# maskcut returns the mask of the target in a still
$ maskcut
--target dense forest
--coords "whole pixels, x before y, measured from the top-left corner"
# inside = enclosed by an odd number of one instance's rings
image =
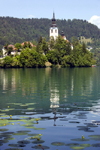
[[[49,38],[49,29],[51,25],[51,20],[49,19],[43,19],[45,18],[38,19],[34,18],[30,19],[22,19],[7,17],[0,17],[0,50],[6,43],[10,44],[21,43],[25,41],[31,41],[31,42],[35,41],[37,42],[40,36],[45,37],[47,40],[48,42]],[[85,20],[79,20],[75,19],[71,20],[70,19],[68,20],[56,20],[56,23],[59,29],[59,34],[61,34],[62,29],[65,34],[66,38],[70,41],[72,40],[70,39],[74,36],[80,39],[81,36],[85,37],[86,39],[91,38],[92,40],[92,44],[95,45],[100,45],[100,29],[98,29],[98,27],[90,23],[89,23]]]
[[[6,45],[6,48],[7,56],[4,58],[0,60],[0,67],[5,68],[14,67],[21,68],[28,67],[26,68],[41,67],[47,67],[46,63],[50,64],[49,67],[90,67],[94,64],[96,64],[96,62],[93,58],[93,54],[86,49],[86,47],[85,43],[81,44],[78,42],[80,41],[74,38],[72,40],[73,48],[71,47],[71,43],[63,39],[62,36],[59,35],[57,39],[55,41],[53,37],[52,36],[48,43],[47,41],[46,43],[46,39],[41,36],[40,37],[39,39],[36,47],[30,47],[32,46],[28,43],[24,43],[23,47],[19,47],[22,45],[20,43],[15,44],[17,51],[21,48],[21,52],[20,54],[16,53],[13,57],[11,54],[11,53],[10,49]]]

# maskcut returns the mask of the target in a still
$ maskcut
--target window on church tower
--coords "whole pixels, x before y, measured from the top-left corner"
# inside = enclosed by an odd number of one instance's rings
[[[57,30],[55,30],[55,33],[57,33]]]
[[[53,29],[51,29],[51,33],[53,33]]]

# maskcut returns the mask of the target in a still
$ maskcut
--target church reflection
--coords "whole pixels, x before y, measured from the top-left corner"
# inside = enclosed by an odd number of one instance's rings
[[[50,103],[51,101],[50,108],[55,108],[59,107],[59,92],[56,87],[54,90],[51,90]]]

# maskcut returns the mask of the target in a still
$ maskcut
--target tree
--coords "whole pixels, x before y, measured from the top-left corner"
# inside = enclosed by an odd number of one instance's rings
[[[8,47],[7,52],[8,55],[10,55],[13,50],[13,47]]]
[[[42,37],[41,35],[38,41],[38,43],[36,47],[36,51],[41,54],[43,53],[42,44]]]
[[[27,42],[24,42],[23,48],[27,48],[28,44],[27,46]]]
[[[84,54],[85,54],[87,50],[86,49],[86,45],[83,41],[82,48],[82,50]]]
[[[43,38],[42,43],[42,49],[45,54],[49,53],[48,52],[48,45],[45,38]]]
[[[20,43],[16,43],[15,46],[15,48],[19,51],[21,48],[21,44]]]
[[[55,41],[54,42],[54,37],[50,37],[49,43],[49,47],[50,49],[54,49]]]
[[[32,46],[29,41],[27,45],[28,48],[32,48]]]
[[[13,58],[9,57],[11,56],[7,56],[4,58],[3,65],[5,67],[12,67]]]

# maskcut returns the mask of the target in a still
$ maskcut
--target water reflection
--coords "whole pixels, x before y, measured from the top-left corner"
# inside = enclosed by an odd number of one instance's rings
[[[59,107],[59,91],[55,88],[56,89],[52,90],[51,90],[50,94],[51,92],[50,101],[51,103],[50,108],[54,108]]]
[[[73,102],[77,102],[85,100],[86,101],[100,99],[100,94],[99,90],[100,86],[99,77],[100,71],[100,67],[96,67],[98,68],[70,68],[54,69],[50,68],[42,69],[1,69],[0,72],[0,86],[1,90],[0,95],[1,97],[1,93],[5,93],[7,95],[2,95],[2,99],[6,96],[10,95],[10,97],[13,97],[12,94],[15,94],[15,98],[14,96],[15,101],[21,100],[21,102],[26,102],[28,98],[29,102],[30,101],[34,100],[36,102],[38,101],[42,106],[44,102],[48,102],[45,105],[49,110],[49,108],[54,108],[59,107],[60,104],[65,103]],[[6,97],[6,99],[10,99],[8,98]]]

